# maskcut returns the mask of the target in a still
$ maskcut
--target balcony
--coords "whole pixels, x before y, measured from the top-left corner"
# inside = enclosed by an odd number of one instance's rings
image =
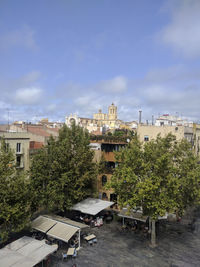
[[[24,154],[24,148],[20,148],[17,152],[16,150],[16,155],[20,155]]]

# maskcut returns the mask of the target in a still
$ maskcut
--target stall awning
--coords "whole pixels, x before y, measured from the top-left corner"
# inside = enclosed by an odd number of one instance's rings
[[[142,212],[133,210],[128,211],[128,209],[122,209],[118,215],[118,216],[126,218],[133,219],[144,222],[146,222],[146,221],[148,217],[149,216],[144,216]]]
[[[56,245],[51,246],[46,244],[45,245],[45,241],[41,241],[34,239],[30,237],[25,236],[9,244],[5,247],[1,249],[0,250],[0,266],[13,267],[22,267],[20,266],[27,267],[34,266],[40,262],[55,251],[57,250],[58,246]]]
[[[95,215],[99,213],[101,211],[109,207],[115,203],[113,202],[105,201],[100,199],[88,198],[78,203],[71,208],[74,210],[76,210],[86,214]]]
[[[57,222],[56,221],[49,218],[42,216],[40,216],[34,220],[31,225],[33,229],[37,230],[41,232],[45,233],[55,225],[56,225]]]
[[[73,226],[77,227],[81,229],[88,228],[89,226],[85,224],[72,220],[66,217],[62,217],[57,215],[44,215],[45,217],[55,220],[55,221],[65,223],[70,225]]]
[[[65,242],[68,242],[73,235],[79,230],[80,230],[80,228],[65,224],[66,223],[57,222],[56,225],[47,232],[47,235],[54,238],[61,240]]]

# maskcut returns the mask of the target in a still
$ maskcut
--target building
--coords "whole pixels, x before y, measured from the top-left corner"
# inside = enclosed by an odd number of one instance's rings
[[[121,120],[118,119],[117,109],[117,105],[116,107],[113,103],[108,107],[108,113],[102,113],[102,112],[101,108],[97,113],[93,114],[93,118],[85,118],[79,117],[75,114],[71,114],[70,116],[66,116],[65,121],[66,124],[69,128],[73,122],[77,125],[81,125],[80,126],[85,128],[86,129],[91,133],[100,132],[100,133],[104,133],[108,130],[112,130],[119,129],[121,125],[125,125],[121,128],[129,128],[130,130],[130,126],[134,124],[132,123],[125,123]]]
[[[0,132],[0,138],[4,138],[7,145],[13,152],[15,156],[16,162],[16,168],[19,169],[28,170],[30,165],[29,154],[30,135],[27,133],[7,132]]]
[[[193,123],[193,124],[189,126],[181,125],[177,126],[177,124],[175,125],[164,125],[160,126],[152,125],[147,125],[139,124],[137,129],[137,133],[140,141],[143,142],[147,142],[154,139],[156,139],[159,133],[161,137],[165,137],[167,134],[171,133],[176,136],[177,141],[178,140],[182,140],[184,138],[188,140],[191,143],[196,155],[199,155],[200,139],[200,125]]]
[[[155,126],[179,126],[183,125],[185,126],[189,126],[189,124],[188,120],[183,119],[177,116],[175,116],[167,114],[163,114],[163,115],[156,119],[155,124]]]
[[[118,151],[124,147],[124,146],[128,143],[123,141],[119,142],[113,141],[112,139],[105,141],[107,140],[101,139],[103,140],[95,140],[91,141],[90,146],[93,151],[94,149],[94,161],[99,162],[102,160],[104,164],[103,172],[97,177],[97,191],[100,199],[112,201],[116,202],[117,200],[117,195],[115,194],[114,193],[112,189],[109,189],[109,190],[105,188],[106,183],[111,179],[113,172],[115,168],[118,164],[116,161],[114,151]]]
[[[32,155],[36,153],[38,149],[40,149],[45,145],[46,145],[51,135],[55,137],[59,136],[59,127],[51,128],[44,125],[32,124],[21,122],[15,122],[14,124],[8,125],[0,125],[0,138],[4,137],[7,144],[11,148],[14,153],[16,157],[16,165],[18,169],[29,170],[30,164],[30,159]]]
[[[54,128],[51,128],[41,124],[34,124],[22,122],[23,123],[15,122],[9,126],[9,132],[25,133],[29,133],[30,137],[30,141],[35,142],[39,142],[45,144],[43,145],[47,144],[47,142],[51,135],[54,137],[58,137],[59,133],[59,129],[58,127]]]

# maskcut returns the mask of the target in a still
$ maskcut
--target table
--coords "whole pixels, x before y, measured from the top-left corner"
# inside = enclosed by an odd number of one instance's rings
[[[88,241],[89,241],[96,238],[97,237],[93,234],[90,235],[85,237],[85,240]]]
[[[69,256],[73,256],[75,251],[75,248],[69,248],[67,252],[68,257]]]

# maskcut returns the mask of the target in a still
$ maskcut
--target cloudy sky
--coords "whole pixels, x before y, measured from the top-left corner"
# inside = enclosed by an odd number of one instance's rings
[[[64,121],[65,116],[75,112],[82,117],[90,117],[101,108],[103,112],[107,112],[107,108],[113,101],[118,107],[119,118],[128,121],[138,119],[138,110],[143,110],[143,120],[151,120],[152,116],[156,117],[160,114],[167,113],[189,118],[196,121],[200,121],[200,0],[61,0],[0,0],[0,122],[19,120],[30,121],[34,122],[47,116],[50,120]]]

